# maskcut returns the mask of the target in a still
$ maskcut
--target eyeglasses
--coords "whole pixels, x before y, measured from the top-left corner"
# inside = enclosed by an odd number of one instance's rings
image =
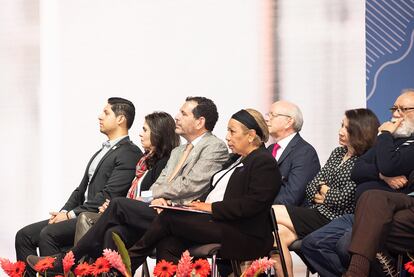
[[[279,116],[282,116],[291,118],[291,116],[289,115],[278,113],[274,113],[270,112],[265,114],[268,119],[269,117],[269,120]]]
[[[404,107],[394,106],[389,109],[390,110],[392,114],[393,113],[397,111],[399,112],[397,113],[404,114],[412,110],[414,110],[414,107]]]

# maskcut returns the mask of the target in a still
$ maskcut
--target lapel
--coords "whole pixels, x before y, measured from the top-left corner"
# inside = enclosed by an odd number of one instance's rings
[[[110,149],[102,158],[99,162],[89,183],[92,183],[96,175],[99,170],[100,166],[101,166],[105,159],[115,151],[123,144],[130,141],[129,138],[129,136],[127,136],[116,144],[110,148]],[[95,157],[99,152],[99,151],[93,156]],[[92,158],[91,161],[93,160]],[[89,169],[89,164],[88,167]]]
[[[204,135],[201,139],[191,151],[189,155],[185,161],[182,167],[183,168],[192,161],[198,156],[198,152],[202,149],[204,145],[208,140],[208,139],[211,135],[210,131],[204,134]],[[185,147],[184,148],[185,150]]]
[[[283,152],[281,156],[278,161],[278,165],[280,165],[283,161],[295,147],[298,142],[299,142],[301,138],[298,132],[292,139],[289,143],[286,148]]]

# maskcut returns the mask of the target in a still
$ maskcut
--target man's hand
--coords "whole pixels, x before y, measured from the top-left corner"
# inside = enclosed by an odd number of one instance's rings
[[[51,224],[52,224],[67,220],[68,219],[66,213],[67,212],[49,212],[49,213],[51,216],[48,223]]]
[[[389,177],[385,176],[380,173],[379,175],[380,179],[381,179],[388,184],[388,186],[392,188],[393,189],[397,189],[395,190],[405,187],[408,183],[408,182],[407,178],[403,175],[399,176]]]
[[[211,203],[207,203],[198,201],[192,201],[188,206],[193,209],[203,211],[210,212],[211,214],[212,210],[212,205]]]
[[[392,135],[400,125],[403,120],[403,118],[397,118],[395,122],[388,121],[383,123],[378,129],[379,132],[386,131],[390,132]]]
[[[104,203],[100,206],[99,205],[98,211],[99,209],[99,213],[103,213],[107,208],[110,202],[109,198],[108,200],[107,198]]]
[[[168,201],[163,198],[156,198],[158,199],[154,199],[151,201],[151,205],[157,205],[164,206],[168,206]],[[157,213],[160,213],[164,210],[162,209],[156,208]]]

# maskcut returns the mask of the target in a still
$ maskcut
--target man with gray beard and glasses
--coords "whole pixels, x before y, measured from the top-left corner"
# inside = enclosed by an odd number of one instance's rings
[[[414,89],[405,89],[390,109],[392,116],[391,120],[384,123],[379,127],[379,134],[373,147],[360,157],[355,164],[351,177],[357,184],[356,194],[357,206],[355,215],[346,215],[332,221],[328,224],[305,237],[302,242],[302,251],[309,263],[322,277],[329,276],[340,276],[347,268],[352,254],[352,259],[345,276],[368,276],[370,269],[370,264],[377,258],[383,268],[379,271],[377,267],[371,267],[371,276],[380,276],[378,272],[382,270],[393,271],[392,266],[387,255],[382,252],[388,250],[403,252],[414,249],[414,198],[406,195],[414,190],[413,177],[414,163]],[[387,262],[391,267],[384,268]]]

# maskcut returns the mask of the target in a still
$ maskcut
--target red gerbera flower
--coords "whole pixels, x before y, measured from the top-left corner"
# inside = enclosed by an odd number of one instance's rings
[[[414,273],[414,262],[412,261],[407,262],[404,266],[405,270],[406,270],[411,274],[413,275]]]
[[[37,262],[34,268],[37,272],[44,272],[48,269],[49,269],[53,268],[53,264],[56,258],[52,257],[47,257]]]
[[[160,260],[162,261],[158,262],[154,269],[154,275],[158,277],[172,277],[176,270],[176,264],[175,266],[172,262],[168,262],[164,260]]]
[[[74,273],[77,276],[85,276],[89,274],[90,274],[91,270],[91,266],[86,262],[84,262],[80,264],[75,268]]]
[[[99,275],[99,274],[108,272],[110,269],[110,263],[103,257],[99,257],[91,267],[91,272],[89,273],[95,276]]]
[[[201,277],[206,277],[209,275],[210,271],[210,265],[207,260],[203,259],[199,259],[195,261],[193,265],[193,269],[195,270],[195,274],[199,275]]]
[[[13,277],[22,277],[25,271],[25,268],[26,266],[24,262],[19,261],[15,263],[12,263],[7,259],[0,258],[0,264],[2,268],[8,276]]]

